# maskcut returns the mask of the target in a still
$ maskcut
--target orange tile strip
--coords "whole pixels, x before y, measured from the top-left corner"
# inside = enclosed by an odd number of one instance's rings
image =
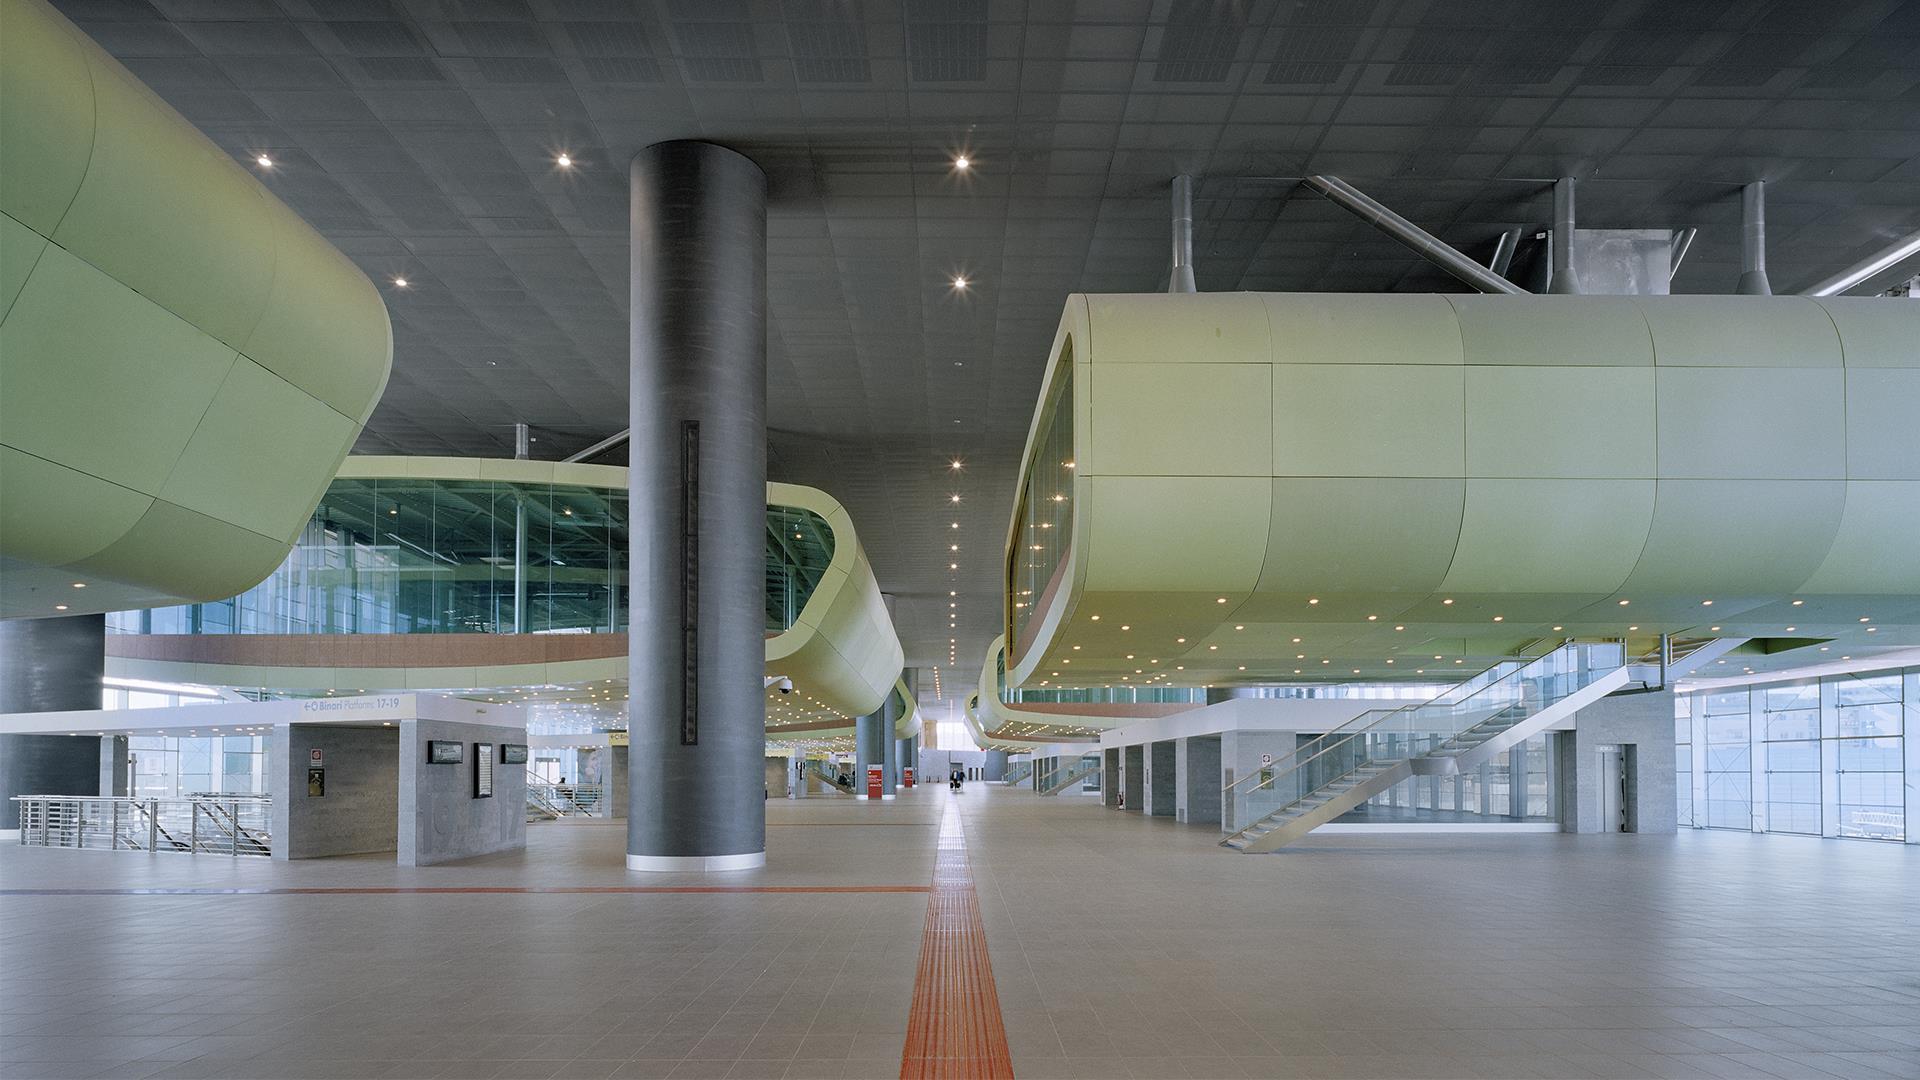
[[[401,887],[239,887],[217,888],[172,887],[128,888],[0,889],[0,896],[171,895],[316,895],[339,894],[768,894],[925,893],[934,891],[927,885],[868,885],[864,886],[566,886],[542,887],[482,886]]]
[[[950,809],[943,820],[900,1072],[901,1080],[1011,1080],[1014,1074],[960,818],[957,812]]]

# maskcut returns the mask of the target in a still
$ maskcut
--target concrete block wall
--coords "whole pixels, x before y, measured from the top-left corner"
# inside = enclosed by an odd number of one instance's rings
[[[1674,703],[1672,691],[1612,695],[1576,713],[1573,730],[1559,733],[1555,749],[1562,831],[1577,833],[1608,832],[1607,823],[1600,821],[1600,746],[1620,746],[1623,759],[1631,763],[1625,809],[1628,832],[1673,833],[1677,828]]]
[[[1177,775],[1176,744],[1170,740],[1151,743],[1146,749],[1146,796],[1142,809],[1144,813],[1154,816],[1175,816]]]
[[[1185,738],[1177,741],[1176,779],[1178,784],[1176,817],[1190,824],[1219,826],[1221,818],[1221,737],[1216,735]]]
[[[400,729],[395,727],[332,726],[312,724],[278,724],[268,738],[268,782],[272,803],[272,858],[287,860],[396,850],[400,785]],[[326,793],[321,797],[308,796],[307,773],[312,748],[322,750]],[[524,818],[524,786],[514,811]]]
[[[524,729],[436,720],[402,720],[397,751],[389,743],[389,752],[399,765],[397,861],[402,865],[423,866],[524,848],[526,831],[526,766],[502,764],[501,745],[508,743],[526,744]],[[491,743],[494,749],[493,794],[488,798],[475,798],[475,743]],[[429,739],[463,742],[465,761],[456,765],[428,765],[425,748]],[[329,796],[333,776],[329,769]]]

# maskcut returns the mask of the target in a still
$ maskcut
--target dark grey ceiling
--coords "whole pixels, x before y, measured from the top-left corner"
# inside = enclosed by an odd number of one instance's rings
[[[821,486],[848,504],[896,610],[911,664],[948,666],[948,637],[959,637],[959,674],[942,679],[948,697],[964,695],[999,621],[997,558],[1044,355],[1067,292],[1159,290],[1166,280],[1168,178],[1196,173],[1197,275],[1202,290],[1455,290],[1455,285],[1330,204],[1265,177],[1336,172],[1472,254],[1485,255],[1503,227],[1544,223],[1548,177],[1580,176],[1582,227],[1700,226],[1676,291],[1730,291],[1738,269],[1738,184],[1768,179],[1772,279],[1782,290],[1822,277],[1920,224],[1920,0],[1061,0],[59,0],[58,6],[217,142],[245,161],[269,154],[268,184],[387,288],[396,337],[394,377],[360,449],[404,453],[510,454],[513,422],[533,424],[536,456],[560,456],[626,426],[627,160],[654,140],[704,137],[748,152],[770,173],[770,378],[773,478]],[[956,179],[949,159],[962,149],[979,161],[972,177]],[[945,631],[949,590],[959,593],[960,634]],[[948,288],[957,271],[977,283],[965,296]]]

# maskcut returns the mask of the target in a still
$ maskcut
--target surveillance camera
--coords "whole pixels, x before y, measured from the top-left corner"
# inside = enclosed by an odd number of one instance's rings
[[[787,677],[780,677],[774,684],[779,693],[783,695],[794,693],[794,685],[791,679]]]

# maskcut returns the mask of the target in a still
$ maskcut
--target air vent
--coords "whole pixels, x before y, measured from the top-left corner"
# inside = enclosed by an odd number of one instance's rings
[[[1356,27],[1304,26],[1282,32],[1280,47],[1264,81],[1270,84],[1324,85],[1336,81],[1360,40],[1361,30]]]
[[[596,82],[611,83],[655,83],[663,80],[658,63],[652,59],[582,56],[580,61],[588,78]]]
[[[540,58],[515,57],[477,57],[472,60],[481,76],[489,83],[502,84],[558,84],[567,82],[564,72],[554,60]]]
[[[386,83],[410,83],[445,82],[445,76],[435,62],[425,57],[364,57],[355,60],[365,76],[370,81]]]
[[[985,80],[988,27],[986,0],[910,0],[907,9],[907,23],[910,75],[916,82],[969,82]]]
[[[1236,7],[1207,0],[1182,0],[1170,10],[1153,76],[1154,82],[1182,82],[1215,83],[1225,81],[1230,73],[1245,27]]]
[[[349,22],[329,22],[324,24],[348,53],[358,56],[410,56],[423,55],[425,50],[406,24],[395,21],[353,21]]]
[[[796,80],[801,82],[820,83],[865,83],[870,81],[867,34],[860,6],[855,3],[825,2],[821,0],[795,0],[784,7],[788,18],[786,25]]]
[[[751,14],[744,0],[673,0],[669,7],[678,56],[688,79],[694,82],[759,82],[762,78]]]

